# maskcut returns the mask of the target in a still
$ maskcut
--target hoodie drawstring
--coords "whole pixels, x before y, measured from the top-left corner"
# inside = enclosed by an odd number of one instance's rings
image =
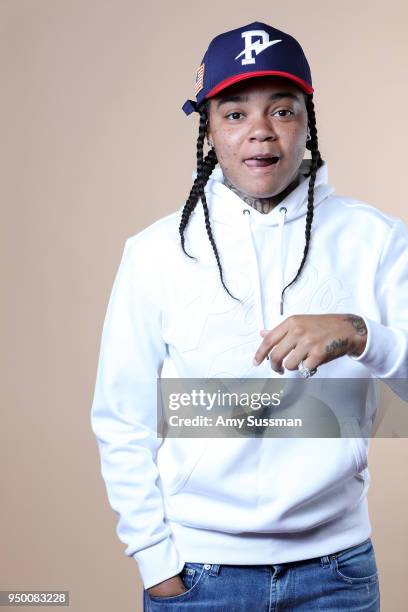
[[[251,217],[251,211],[248,209],[243,209],[243,214],[247,221],[246,225],[252,249],[253,257],[255,266],[256,292],[255,306],[256,310],[256,318],[261,329],[265,329],[265,323],[262,304],[262,293],[261,284],[260,273],[254,239],[252,231],[251,222],[250,215]]]
[[[252,230],[251,217],[251,211],[247,208],[243,209],[243,214],[246,219],[246,225],[248,232],[249,239],[251,244],[256,273],[256,301],[257,319],[260,329],[265,329],[265,321],[262,303],[262,292],[260,271],[259,267],[254,238]],[[278,227],[278,254],[279,258],[278,265],[280,269],[280,315],[283,315],[283,300],[284,278],[283,242],[283,231],[287,210],[284,206],[279,208],[280,215]]]
[[[283,230],[287,211],[286,207],[280,207],[279,210],[280,214],[279,225],[278,239],[279,243],[279,252],[280,262],[279,262],[281,273],[281,280],[280,303],[280,315],[283,315],[283,292],[285,284],[284,283],[284,269],[283,244]]]

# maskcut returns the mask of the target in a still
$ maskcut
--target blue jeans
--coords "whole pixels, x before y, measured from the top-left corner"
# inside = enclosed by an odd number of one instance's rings
[[[380,596],[376,560],[371,538],[360,544],[341,551],[335,554],[297,562],[292,562],[273,565],[225,565],[187,562],[179,575],[188,590],[179,595],[167,597],[150,596],[145,589],[143,596],[144,612],[179,611],[190,610],[196,612],[261,612],[299,611],[350,612],[356,611],[375,612],[380,611]]]

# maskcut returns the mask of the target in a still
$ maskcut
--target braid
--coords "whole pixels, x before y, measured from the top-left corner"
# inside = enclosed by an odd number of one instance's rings
[[[214,149],[212,148],[204,159],[203,156],[203,149],[208,113],[207,115],[208,101],[199,110],[200,117],[199,126],[199,131],[197,141],[197,176],[195,180],[186,203],[183,209],[179,228],[179,232],[181,239],[181,243],[184,253],[192,259],[197,259],[188,254],[185,249],[185,244],[184,231],[191,215],[197,204],[200,198],[203,207],[207,234],[215,256],[220,277],[221,282],[224,288],[233,299],[240,301],[239,299],[232,295],[225,284],[219,255],[212,232],[211,227],[208,208],[205,193],[205,186],[218,160]]]
[[[218,160],[214,159],[215,155],[215,151],[211,150],[200,165],[200,168],[198,172],[186,203],[183,209],[181,217],[181,222],[179,226],[179,232],[181,239],[182,248],[185,254],[192,259],[196,259],[196,258],[187,253],[185,249],[185,241],[184,232],[192,212],[196,207],[199,197],[199,189],[200,183],[206,184],[208,178],[216,164]]]
[[[200,112],[199,132],[197,140],[197,175],[185,205],[182,212],[179,230],[182,248],[185,254],[194,260],[196,258],[188,254],[185,249],[185,242],[184,231],[188,223],[191,214],[198,202],[200,195],[200,187],[202,183],[204,187],[217,162],[215,151],[212,149],[203,160],[203,146],[205,135],[206,112],[207,103],[205,103],[203,111]]]
[[[306,241],[302,260],[295,278],[287,285],[283,288],[281,295],[281,309],[280,314],[283,314],[283,306],[284,294],[287,288],[296,282],[303,268],[308,253],[311,233],[311,228],[314,211],[314,188],[317,170],[324,163],[318,148],[318,139],[316,125],[316,120],[313,99],[313,94],[309,94],[306,99],[306,106],[308,114],[308,123],[311,137],[306,146],[311,152],[311,157],[312,161],[309,175],[310,177],[308,191],[308,204],[307,208],[305,233]]]

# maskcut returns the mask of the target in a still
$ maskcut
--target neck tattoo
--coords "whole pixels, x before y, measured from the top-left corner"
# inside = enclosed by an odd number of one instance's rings
[[[224,184],[242,199],[246,203],[262,214],[267,214],[279,204],[292,190],[296,188],[300,181],[300,175],[298,174],[295,180],[291,183],[280,193],[272,197],[258,198],[249,196],[239,190],[236,186],[231,183],[227,177],[224,177]]]

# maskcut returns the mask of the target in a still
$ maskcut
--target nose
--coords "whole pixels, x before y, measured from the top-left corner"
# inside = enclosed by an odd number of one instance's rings
[[[251,141],[258,140],[262,141],[265,140],[274,140],[278,137],[269,118],[265,117],[263,114],[253,119],[250,129],[249,134],[249,138]]]

